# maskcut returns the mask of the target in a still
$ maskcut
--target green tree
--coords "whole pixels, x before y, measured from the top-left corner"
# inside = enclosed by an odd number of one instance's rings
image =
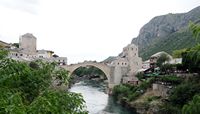
[[[0,49],[0,60],[4,58],[8,55],[8,51],[4,50],[5,49]]]
[[[187,82],[188,83],[184,83],[179,85],[175,88],[173,90],[170,96],[169,97],[169,98],[170,101],[173,105],[182,107],[184,105],[189,101],[193,99],[192,98],[195,94],[199,94],[200,92],[200,87],[199,89],[200,85],[199,84]]]
[[[182,62],[183,66],[189,70],[191,72],[195,72],[200,73],[200,44],[196,45],[195,47],[188,49],[187,50],[187,51],[182,54],[183,56]]]
[[[200,105],[200,96],[198,95],[196,95],[192,98],[194,99],[187,104],[183,106],[185,107],[182,108],[182,114],[200,114],[200,107],[199,109]]]
[[[193,35],[196,40],[197,41],[199,37],[200,33],[200,24],[195,24],[191,22],[190,21],[189,27],[192,32]]]
[[[174,71],[174,66],[176,65],[170,64],[166,63],[168,64],[164,64],[160,67],[160,71],[165,74],[168,74]]]
[[[18,48],[19,48],[19,43],[13,43],[12,45]]]
[[[56,79],[60,80],[60,85],[68,83],[69,76],[67,71],[56,66],[55,67],[55,63],[50,63],[39,61],[29,63],[17,61],[5,57],[7,52],[0,50],[0,90],[1,94],[0,95],[0,114],[50,114],[48,113],[57,114],[86,114],[87,112],[85,108],[83,97],[79,94],[73,93],[66,91],[56,90],[52,85],[53,80]]]
[[[200,73],[200,44],[198,43],[197,45],[193,47],[188,49],[183,53],[182,54],[183,59],[182,62],[184,67],[188,69],[189,69],[190,72],[195,72]],[[193,35],[197,42],[198,42],[200,31],[200,24],[195,24],[191,22],[190,21],[190,26],[189,24],[190,30],[191,30]]]
[[[179,49],[181,50],[177,50],[173,51],[172,56],[175,58],[182,58],[182,53],[183,53],[187,50],[185,49]]]
[[[159,58],[157,60],[157,66],[160,67],[162,66],[164,62],[171,60],[170,59],[168,55],[163,53],[164,54],[161,54]]]

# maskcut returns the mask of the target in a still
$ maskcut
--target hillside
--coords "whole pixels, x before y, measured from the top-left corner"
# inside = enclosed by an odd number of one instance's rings
[[[132,43],[137,44],[139,47],[139,53],[141,57],[145,60],[147,59],[153,54],[160,51],[165,51],[171,54],[173,50],[185,48],[193,46],[196,43],[191,34],[188,28],[188,25],[190,21],[194,22],[196,23],[200,21],[200,6],[186,13],[173,14],[169,14],[155,17],[142,27],[138,36],[132,40]]]

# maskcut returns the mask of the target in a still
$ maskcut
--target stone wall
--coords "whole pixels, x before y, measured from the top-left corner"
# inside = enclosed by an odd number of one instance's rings
[[[162,84],[153,83],[152,85],[153,91],[155,96],[167,97],[168,96],[167,92],[168,93],[170,87]]]

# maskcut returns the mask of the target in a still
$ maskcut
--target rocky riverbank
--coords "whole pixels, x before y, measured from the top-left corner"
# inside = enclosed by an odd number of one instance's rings
[[[136,86],[128,84],[124,84],[118,85],[113,88],[113,92],[112,94],[116,101],[122,105],[128,107],[135,109],[140,114],[157,114],[157,113],[162,105],[163,105],[163,98],[164,100],[167,96],[168,86],[166,86],[161,84],[153,83],[155,82],[155,78],[152,78],[142,82],[140,85]]]
[[[159,96],[156,96],[152,90],[150,90],[146,92],[136,100],[129,103],[130,105],[130,107],[135,108],[139,114],[158,114],[160,108],[163,104],[162,100],[163,98]]]

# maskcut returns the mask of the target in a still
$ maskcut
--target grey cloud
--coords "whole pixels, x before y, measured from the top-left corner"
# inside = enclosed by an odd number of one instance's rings
[[[37,14],[39,5],[39,0],[0,0],[0,5],[2,6],[16,10],[21,10],[19,11],[27,12],[33,14]]]

